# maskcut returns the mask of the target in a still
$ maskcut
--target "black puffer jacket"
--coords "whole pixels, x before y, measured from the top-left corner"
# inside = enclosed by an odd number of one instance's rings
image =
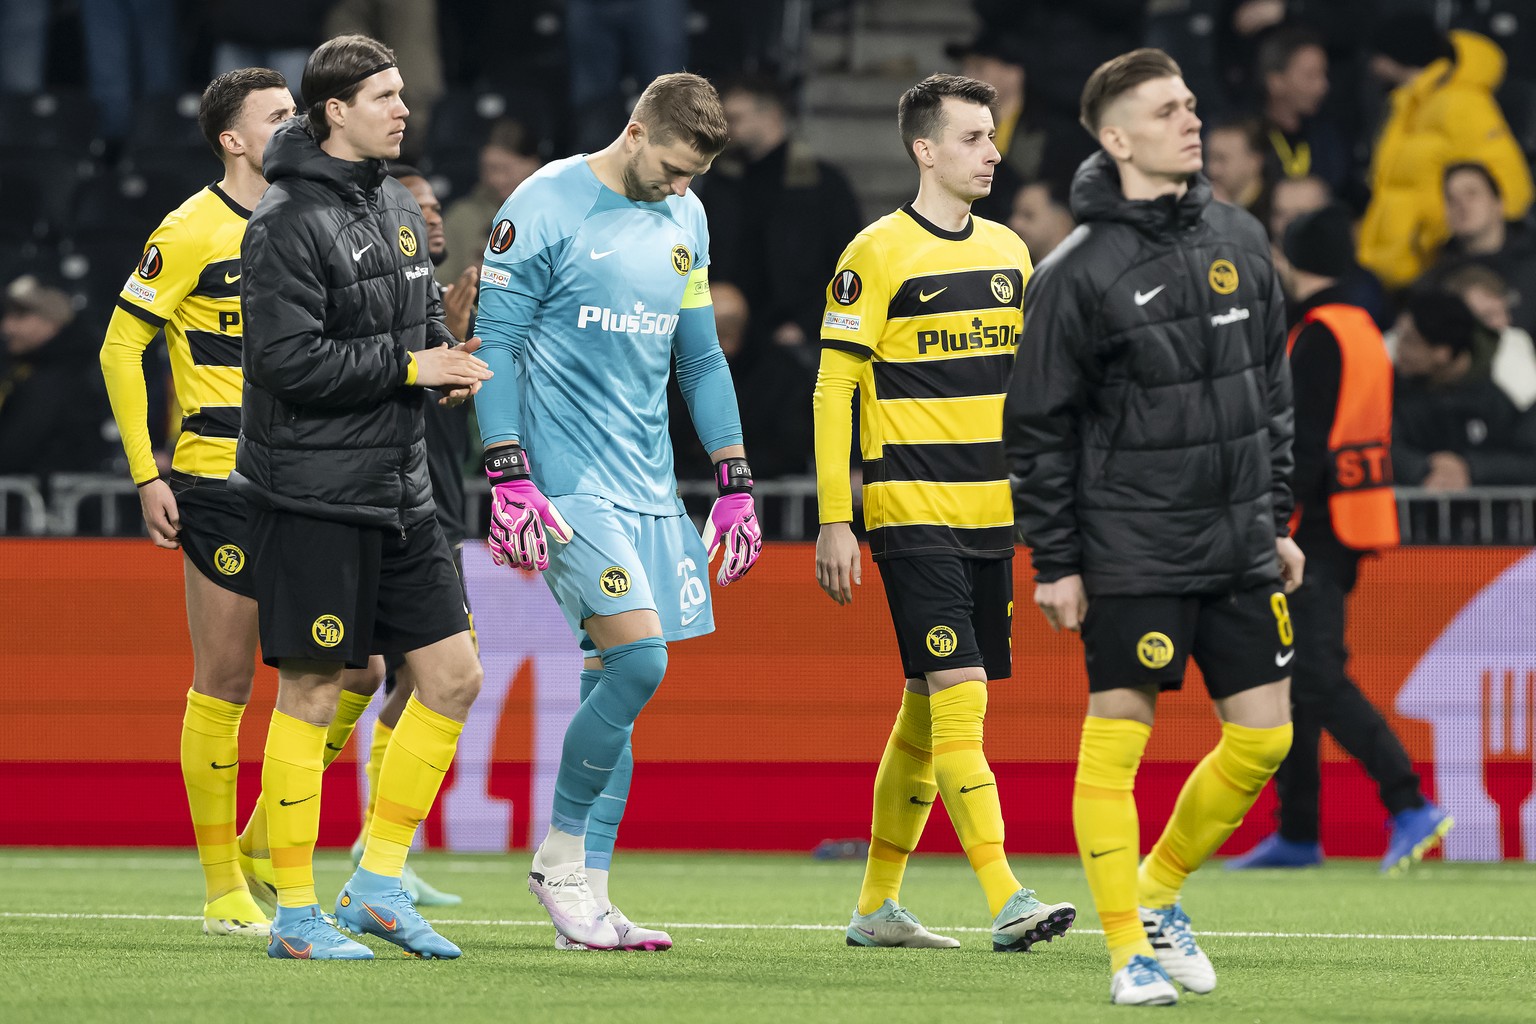
[[[1285,533],[1291,505],[1293,419],[1283,301],[1263,230],[1247,212],[1212,201],[1209,183],[1197,174],[1183,198],[1126,201],[1113,162],[1102,151],[1084,162],[1074,178],[1070,204],[1081,226],[1037,268],[1025,291],[1025,323],[1005,412],[1004,432],[1020,528],[1042,583],[1080,572],[1089,594],[1196,594],[1256,586],[1279,578],[1274,538]]]
[[[318,147],[301,116],[280,127],[265,151],[264,166],[271,185],[252,216],[241,247],[244,387],[241,434],[231,486],[256,504],[325,519],[401,529],[429,518],[434,512],[424,440],[423,388],[404,386],[409,352],[453,341],[431,288],[432,273],[419,206],[406,188],[387,176],[382,161],[349,162],[328,156]]]

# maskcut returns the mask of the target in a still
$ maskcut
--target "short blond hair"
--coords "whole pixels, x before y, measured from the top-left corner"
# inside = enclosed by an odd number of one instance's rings
[[[728,140],[728,127],[718,92],[706,78],[686,72],[659,75],[644,91],[636,104],[631,119],[645,127],[654,142],[665,145],[681,139],[703,156],[714,158],[724,149]]]

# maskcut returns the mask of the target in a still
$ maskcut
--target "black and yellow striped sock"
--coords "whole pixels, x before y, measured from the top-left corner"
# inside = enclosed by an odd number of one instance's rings
[[[930,702],[928,695],[904,691],[902,704],[886,746],[875,780],[870,848],[858,903],[859,914],[873,913],[888,898],[899,902],[899,892],[908,858],[921,836],[937,794],[932,752]]]

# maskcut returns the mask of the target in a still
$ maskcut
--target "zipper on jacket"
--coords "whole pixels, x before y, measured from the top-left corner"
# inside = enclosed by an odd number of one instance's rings
[[[406,511],[405,505],[406,485],[406,462],[402,460],[399,471],[400,491],[400,499],[397,514],[399,525],[400,540],[405,541],[407,536],[405,515]],[[405,454],[408,459],[409,449],[405,449]]]

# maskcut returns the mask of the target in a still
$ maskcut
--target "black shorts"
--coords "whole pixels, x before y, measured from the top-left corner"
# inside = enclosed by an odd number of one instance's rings
[[[1294,656],[1292,626],[1283,588],[1276,584],[1233,593],[1179,596],[1091,596],[1081,632],[1085,651],[1090,692],[1155,684],[1162,690],[1181,689],[1187,659],[1192,656],[1203,674],[1210,697],[1220,699],[1289,677]]]
[[[478,653],[478,641],[474,634],[473,617],[468,601],[467,586],[464,582],[463,565],[463,541],[449,542],[456,571],[460,579],[465,607],[468,614],[470,632]],[[384,682],[384,692],[387,698],[393,691],[396,681],[396,671],[404,665],[404,651],[385,656],[386,672]]]
[[[222,480],[212,480],[176,473],[171,476],[169,484],[176,500],[180,522],[179,541],[186,556],[203,576],[220,587],[247,598],[255,598],[255,589],[248,505],[242,497],[228,489]]]
[[[886,591],[906,678],[921,679],[926,672],[981,666],[990,680],[1005,679],[1011,675],[1011,621],[1013,609],[1012,558],[978,559],[953,553],[892,558],[876,562]]]
[[[403,538],[398,530],[358,526],[254,507],[250,512],[252,544],[255,550],[255,586],[263,661],[276,666],[283,658],[345,663],[350,668],[365,668],[371,653],[391,654],[419,649],[469,628],[463,589],[448,545],[435,518],[408,529]]]

